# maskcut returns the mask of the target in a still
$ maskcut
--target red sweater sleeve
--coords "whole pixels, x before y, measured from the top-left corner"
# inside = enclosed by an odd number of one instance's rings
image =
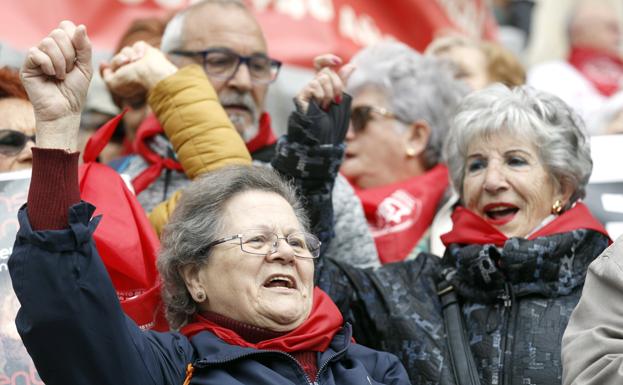
[[[79,152],[70,153],[64,150],[56,149],[46,149],[33,147],[33,156],[32,176],[27,201],[28,216],[33,230],[54,230],[68,227],[68,211],[70,207],[80,201],[80,195],[78,177],[78,166]]]

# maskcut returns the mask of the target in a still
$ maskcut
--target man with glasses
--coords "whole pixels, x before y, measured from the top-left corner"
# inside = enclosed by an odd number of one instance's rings
[[[179,12],[168,23],[161,42],[161,49],[167,56],[153,54],[141,44],[124,48],[103,67],[102,74],[112,92],[123,94],[142,93],[160,101],[175,98],[185,91],[181,104],[190,105],[211,94],[211,90],[199,90],[198,83],[204,82],[195,75],[185,77],[177,71],[192,64],[201,66],[211,85],[216,94],[229,119],[254,159],[265,162],[272,158],[276,141],[271,126],[270,117],[264,110],[266,96],[269,84],[276,79],[282,63],[268,56],[266,42],[259,24],[241,0],[203,0]],[[179,106],[157,109],[152,108],[157,116],[149,116],[139,127],[134,146],[139,155],[129,158],[118,166],[116,170],[131,177],[139,201],[148,212],[186,184],[197,175],[212,168],[204,166],[216,157],[218,165],[248,163],[248,156],[239,152],[247,152],[225,130],[210,133],[212,139],[218,142],[219,147],[206,146],[195,148],[190,167],[175,140],[174,135],[195,137],[206,134],[205,126],[211,122],[198,126],[188,125],[185,117],[192,115],[192,109],[182,111]],[[165,117],[176,113],[181,118],[174,123]],[[168,85],[155,87],[159,81],[168,77]],[[196,92],[183,90],[186,86],[196,88]],[[148,51],[151,56],[140,60]],[[219,120],[218,125],[225,126],[225,122]]]
[[[197,118],[197,114],[191,110],[187,113],[177,112],[183,105],[186,109],[191,100],[187,99],[164,112],[154,109],[160,121],[152,118],[140,128],[137,136],[149,145],[141,145],[138,149],[155,148],[158,143],[173,156],[168,142],[162,133],[161,124],[176,149],[179,162],[190,179],[225,164],[239,164],[249,162],[239,150],[244,144],[254,161],[269,162],[274,155],[276,141],[271,128],[269,114],[264,110],[266,95],[270,83],[276,79],[282,63],[268,56],[266,42],[259,25],[242,1],[205,0],[178,13],[168,24],[161,43],[161,48],[171,63],[152,48],[147,54],[142,47],[127,48],[110,61],[110,68],[133,67],[140,87],[150,88],[168,75],[168,85],[178,82],[174,87],[157,86],[150,94],[149,101],[171,99],[172,89],[197,88],[197,84],[182,84],[182,72],[188,72],[189,65],[201,66],[212,86],[196,92],[190,90],[191,98],[196,99],[210,94],[212,88],[244,143],[239,145],[225,128],[217,132],[212,128],[221,124],[218,111],[203,111],[205,129],[172,127],[171,122],[178,116],[186,125],[188,120]],[[355,198],[351,188],[343,178],[338,178],[335,190],[340,191],[337,195],[343,197],[336,206],[336,241],[331,243],[329,254],[336,257],[348,257],[350,262],[359,266],[378,266],[378,259],[359,201]],[[178,197],[170,195],[189,182],[180,169],[167,170],[168,157],[162,164],[163,172],[142,192],[140,183],[134,183],[140,201],[147,210],[152,211],[151,219],[158,232],[165,225]],[[158,164],[153,161],[150,167],[145,157],[133,160],[124,172],[145,185],[146,176],[154,175]],[[119,70],[120,76],[110,75],[109,87],[114,88],[123,71]],[[180,143],[190,149],[191,157],[179,149]],[[153,80],[143,81],[154,74]],[[135,60],[136,65],[126,65]],[[170,197],[169,201],[156,205]],[[104,70],[105,80],[108,70]],[[134,83],[125,81],[125,85]]]

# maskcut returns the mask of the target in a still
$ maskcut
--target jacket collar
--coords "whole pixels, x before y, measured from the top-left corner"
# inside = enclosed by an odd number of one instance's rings
[[[610,239],[599,231],[585,229],[575,230],[532,239],[510,238],[500,247],[490,244],[475,244],[464,246],[453,244],[447,249],[442,262],[444,269],[442,273],[445,277],[457,290],[462,297],[478,302],[492,302],[502,297],[510,289],[516,297],[537,294],[547,297],[566,295],[583,284],[588,266],[608,245]]]
[[[240,359],[249,356],[261,354],[274,354],[274,351],[264,350],[260,350],[253,348],[234,345],[225,342],[209,331],[201,331],[189,339],[194,348],[197,359],[193,365],[199,368],[216,364],[221,364]],[[322,367],[327,362],[336,359],[344,354],[352,342],[352,328],[349,323],[345,323],[343,327],[335,334],[327,350],[321,353],[318,362],[318,368]]]

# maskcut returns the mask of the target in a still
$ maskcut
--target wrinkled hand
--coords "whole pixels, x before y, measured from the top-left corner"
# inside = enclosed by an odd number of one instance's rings
[[[169,61],[161,51],[140,40],[133,45],[125,47],[107,63],[103,63],[100,67],[100,72],[107,86],[112,93],[124,98],[129,99],[144,96],[161,80],[173,74],[177,71],[177,67]]]
[[[42,147],[70,149],[75,150],[77,133],[79,126],[81,110],[84,106],[89,85],[92,76],[91,47],[84,24],[77,27],[70,21],[62,21],[59,26],[55,29],[36,46],[30,49],[21,70],[21,79],[34,109],[37,127],[37,146]]]
[[[311,101],[315,102],[323,109],[327,110],[332,102],[339,104],[342,99],[342,94],[345,84],[355,68],[352,64],[347,64],[336,71],[337,68],[342,65],[342,59],[335,55],[331,54],[327,54],[314,57],[314,66],[317,72],[315,76],[301,91],[295,98],[296,103],[303,114],[307,113]]]

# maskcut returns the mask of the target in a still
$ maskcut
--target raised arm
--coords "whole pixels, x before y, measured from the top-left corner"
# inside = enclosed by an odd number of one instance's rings
[[[84,26],[76,27],[72,22],[64,21],[35,47],[30,50],[22,70],[23,83],[33,104],[36,118],[37,147],[33,148],[33,171],[27,206],[21,209],[19,215],[20,226],[9,262],[9,269],[14,289],[21,305],[16,320],[17,329],[43,380],[47,385],[62,384],[150,384],[181,383],[184,377],[184,365],[190,358],[191,350],[186,339],[177,335],[142,332],[122,311],[112,284],[92,239],[98,220],[90,218],[94,210],[93,206],[79,201],[76,144],[80,112],[84,103],[91,76],[91,46]]]
[[[179,69],[168,60],[161,51],[141,41],[123,49],[101,68],[102,76],[111,91],[131,97],[142,94],[147,95],[149,104],[172,144],[177,158],[190,180],[202,174],[227,165],[242,164],[251,164],[251,157],[242,139],[234,128],[221,105],[214,89],[200,66],[194,65]],[[166,201],[155,207],[150,216],[150,220],[159,234],[179,200],[179,191]]]
[[[296,110],[290,115],[287,134],[280,138],[272,164],[275,169],[295,184],[304,203],[314,231],[323,243],[323,253],[333,235],[333,217],[332,192],[344,152],[344,139],[348,129],[351,97],[343,93],[343,85],[354,69],[347,65],[341,69],[339,74],[332,69],[342,63],[335,55],[325,55],[316,59],[316,67],[320,68],[315,77],[295,98]]]

